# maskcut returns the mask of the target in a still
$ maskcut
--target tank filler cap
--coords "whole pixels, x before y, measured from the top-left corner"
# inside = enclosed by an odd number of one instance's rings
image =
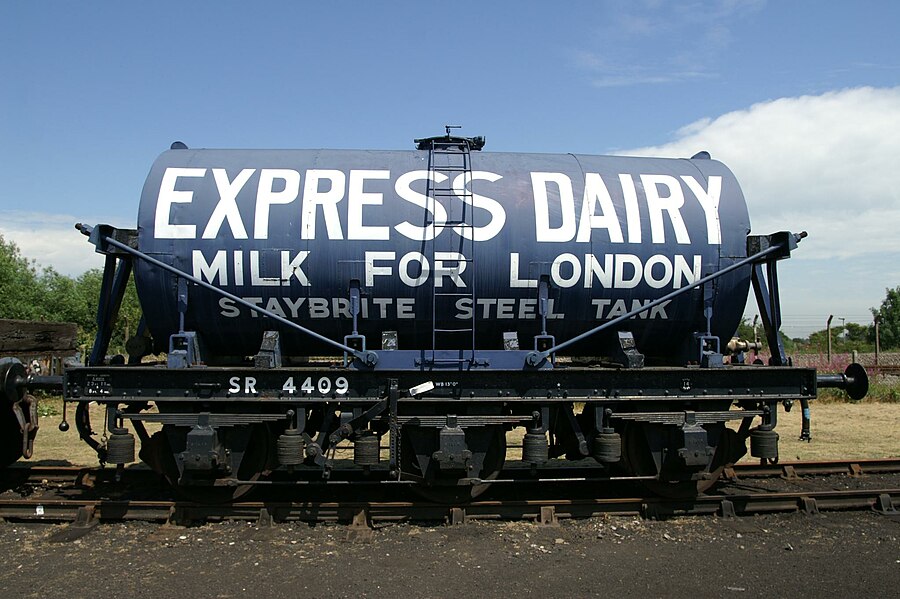
[[[175,150],[181,150],[188,149],[188,147],[184,142],[180,141],[175,141],[171,144],[170,149]]]
[[[711,159],[711,157],[710,153],[704,150],[697,153],[692,156],[691,159],[694,160],[700,159],[707,160]]]
[[[418,150],[428,150],[437,147],[457,146],[461,149],[467,146],[469,150],[476,151],[482,150],[485,144],[485,137],[481,136],[471,137],[464,137],[451,135],[451,130],[456,129],[460,129],[461,125],[445,125],[445,136],[439,136],[415,139],[414,142]]]

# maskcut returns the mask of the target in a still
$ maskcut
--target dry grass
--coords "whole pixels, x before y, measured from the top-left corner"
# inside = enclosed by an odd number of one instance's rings
[[[68,462],[74,465],[94,466],[98,464],[96,453],[85,443],[80,439],[74,423],[75,409],[75,404],[69,404],[67,417],[71,428],[66,432],[61,432],[58,427],[62,419],[62,399],[55,397],[49,397],[38,400],[41,412],[40,427],[35,443],[34,455],[29,462]],[[93,429],[98,433],[97,439],[102,435],[105,416],[104,411],[95,404],[91,404],[91,420]]]
[[[799,441],[801,426],[801,411],[796,402],[791,413],[778,412],[778,430],[780,435],[779,452],[782,461],[854,458],[864,459],[894,457],[900,457],[900,403],[879,403],[871,402],[849,403],[823,403],[811,402],[811,429],[812,441],[808,443]],[[744,460],[752,459],[748,455]]]
[[[780,453],[782,461],[852,458],[871,458],[900,457],[900,403],[811,403],[812,419],[811,423],[812,443],[798,441],[801,425],[801,417],[799,404],[789,413],[779,412]],[[43,416],[32,461],[60,461],[80,465],[97,465],[97,459],[93,451],[79,439],[73,423],[74,408],[70,405],[69,420],[72,425],[68,432],[62,433],[57,429],[61,419],[62,401],[57,398],[41,399],[42,412],[51,415]],[[103,413],[98,409],[92,409],[92,422],[99,435],[102,431]],[[522,441],[522,429],[518,429],[507,436],[511,445]],[[511,447],[508,453],[509,459],[519,459],[522,450]],[[744,460],[752,460],[748,455]]]

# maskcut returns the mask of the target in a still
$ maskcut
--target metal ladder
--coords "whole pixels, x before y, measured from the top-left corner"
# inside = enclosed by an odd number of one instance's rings
[[[471,138],[452,136],[449,131],[459,127],[447,125],[443,136],[415,140],[419,150],[428,150],[428,177],[425,194],[434,201],[433,211],[426,213],[426,223],[429,228],[432,302],[432,353],[430,362],[456,363],[473,362],[475,358],[476,311],[477,307],[473,205],[471,151],[481,149],[485,141],[481,137]],[[437,273],[437,262],[457,264],[449,269],[459,277],[463,272],[467,273],[468,286],[450,291],[438,284],[446,278]],[[468,299],[471,303],[470,317],[459,321],[458,326],[438,326],[438,318],[456,314],[458,301]],[[463,353],[459,358],[436,358],[437,350],[462,349],[460,339],[464,336],[469,337],[471,353],[467,356]],[[446,220],[441,219],[441,208],[446,215]]]

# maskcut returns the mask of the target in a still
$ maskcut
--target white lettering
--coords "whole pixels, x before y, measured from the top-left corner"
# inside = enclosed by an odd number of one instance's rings
[[[622,187],[626,212],[626,217],[629,243],[641,243],[641,226],[639,206],[637,196],[634,180],[630,174],[620,174],[619,179]]]
[[[678,180],[668,175],[640,175],[644,187],[650,219],[652,243],[665,243],[665,226],[663,220],[663,212],[668,214],[678,244],[691,244],[690,239],[679,210],[684,205],[684,198],[681,186]],[[660,195],[660,185],[667,189],[666,195]]]
[[[211,283],[215,283],[214,279],[218,279],[217,285],[228,285],[227,264],[227,252],[224,250],[217,251],[211,263],[207,263],[202,251],[195,249],[192,252],[193,276],[200,279],[205,279]]]
[[[280,285],[281,281],[278,277],[262,277],[260,274],[260,252],[257,250],[252,250],[249,252],[250,258],[250,264],[251,286],[271,286]]]
[[[299,318],[299,310],[302,304],[305,302],[306,298],[299,298],[293,299],[289,297],[284,297],[283,299],[287,305],[290,312],[292,318]]]
[[[398,269],[398,273],[400,278],[403,283],[411,287],[417,287],[425,283],[428,279],[430,268],[427,258],[419,252],[410,252],[401,257]],[[409,266],[411,262],[417,262],[419,266],[417,267],[418,274],[414,277],[409,276]]]
[[[615,254],[615,266],[614,287],[621,289],[633,288],[637,286],[643,275],[643,266],[640,260],[637,256],[630,254]],[[626,278],[625,273],[625,269],[626,265],[632,267],[633,273],[630,278]]]
[[[466,287],[460,275],[464,272],[467,266],[467,259],[461,253],[455,252],[435,252],[435,262],[434,267],[435,287],[442,287],[444,277],[449,277],[455,286],[462,288]],[[449,261],[456,263],[452,266],[446,266],[445,263]]]
[[[298,197],[300,186],[300,172],[290,169],[262,169],[260,173],[255,212],[254,239],[268,239],[268,230],[270,207],[274,205],[291,204]],[[283,190],[275,191],[275,180],[283,180]]]
[[[202,234],[203,239],[214,239],[218,237],[223,223],[227,219],[231,234],[234,239],[247,239],[247,234],[236,201],[237,196],[245,184],[255,171],[255,169],[244,169],[235,177],[234,181],[229,181],[227,173],[224,169],[212,169],[213,174],[219,195],[219,200]]]
[[[236,306],[234,301],[229,298],[222,297],[224,298],[220,298],[219,303],[221,310],[220,314],[225,317],[232,318],[236,317],[240,315],[240,310]]]
[[[500,298],[497,303],[497,319],[510,319],[514,318],[514,309],[516,300],[512,299]]]
[[[440,173],[430,173],[424,170],[407,172],[399,176],[395,184],[395,191],[400,198],[427,211],[426,222],[433,221],[434,226],[417,226],[405,221],[395,226],[394,229],[403,236],[416,241],[430,241],[443,231],[443,226],[447,220],[447,213],[443,206],[432,198],[412,190],[411,185],[414,181],[432,178],[437,184],[446,181],[448,177]]]
[[[585,255],[584,284],[584,288],[588,288],[592,287],[593,276],[596,276],[601,286],[607,288],[612,287],[613,275],[613,254],[604,254],[604,265],[601,267],[596,257],[592,253]]]
[[[310,253],[309,249],[298,252],[294,258],[290,260],[290,253],[286,250],[281,250],[281,280],[283,286],[289,286],[291,277],[296,277],[299,282],[302,286],[310,286],[309,281],[301,266]]]
[[[374,278],[377,276],[391,276],[393,270],[391,266],[376,266],[375,261],[391,261],[395,260],[396,252],[380,251],[376,252],[368,250],[365,254],[365,284],[368,288],[374,285]]]
[[[510,253],[510,288],[536,288],[538,283],[536,279],[519,279],[519,253]]]
[[[469,174],[465,173],[456,176],[452,185],[455,192],[463,202],[471,205],[475,208],[481,208],[490,213],[491,219],[488,224],[481,227],[466,228],[462,227],[454,227],[454,231],[462,237],[476,241],[486,241],[495,237],[502,229],[506,220],[506,214],[501,204],[494,199],[471,192],[467,185],[476,180],[485,180],[491,182],[495,182],[502,178],[499,174],[483,171],[473,171]]]
[[[592,299],[592,305],[596,306],[596,311],[595,317],[598,321],[603,318],[603,310],[611,304],[611,299]]]
[[[556,285],[562,288],[567,288],[576,285],[581,277],[581,264],[576,256],[570,253],[565,253],[556,257],[551,266],[551,278]],[[562,264],[569,263],[571,270],[571,274],[567,276],[562,275]]]
[[[648,285],[655,289],[659,289],[669,285],[672,280],[673,274],[673,266],[671,261],[665,256],[658,254],[648,259],[644,266],[644,278]],[[663,270],[662,277],[658,278],[654,277],[653,268],[657,265],[661,265]]]
[[[537,299],[533,298],[520,299],[518,314],[518,319],[534,319]]]
[[[709,244],[721,244],[721,231],[719,215],[719,206],[722,184],[722,176],[710,176],[708,182],[708,189],[704,190],[701,184],[692,176],[682,176],[682,178],[696,197],[704,211],[706,220],[708,241]]]
[[[606,229],[611,243],[624,243],[620,222],[607,187],[598,173],[586,173],[582,209],[576,242],[591,242],[591,229]],[[601,214],[597,215],[594,211],[595,205],[599,203]]]
[[[316,239],[316,230],[317,206],[321,206],[326,228],[328,239],[335,240],[343,240],[343,235],[337,205],[344,197],[346,182],[346,176],[342,171],[327,169],[311,169],[306,172],[306,180],[304,186],[302,205],[302,222],[301,239]],[[319,191],[319,183],[323,180],[330,180],[330,188],[326,191]]]
[[[570,179],[562,173],[532,172],[531,175],[534,201],[536,236],[537,242],[567,242],[572,240],[576,233],[575,210],[573,189]],[[556,227],[551,226],[550,194],[547,187],[549,183],[555,184],[558,190],[558,206],[555,211],[559,218],[560,225]]]
[[[244,286],[243,256],[243,253],[240,249],[233,252],[234,260],[234,277],[236,286]]]
[[[365,192],[363,188],[366,180],[371,179],[385,180],[390,178],[390,172],[386,170],[351,170],[348,188],[348,215],[347,238],[354,240],[388,240],[390,235],[388,226],[369,226],[363,225],[363,206],[368,205],[383,205],[383,194],[379,192]]]
[[[309,311],[310,318],[327,318],[330,316],[328,302],[325,298],[309,298],[307,304]]]
[[[693,255],[693,268],[688,265],[684,256],[676,255],[674,261],[674,268],[675,272],[674,279],[674,288],[680,288],[684,285],[689,285],[695,282],[701,278],[702,259],[701,255]]]
[[[415,298],[397,298],[396,302],[397,314],[397,319],[415,319],[414,306]]]
[[[179,177],[205,177],[206,168],[167,168],[163,175],[157,200],[154,225],[154,237],[158,239],[196,239],[196,226],[192,224],[171,224],[172,204],[177,203],[191,203],[193,199],[193,191],[176,191],[175,187]]]
[[[458,311],[456,317],[458,319],[462,319],[467,320],[472,318],[473,308],[473,302],[471,298],[462,298],[456,301],[456,307]]]
[[[277,298],[273,297],[268,300],[266,304],[266,310],[274,314],[283,318],[287,316],[286,315],[279,302]]]

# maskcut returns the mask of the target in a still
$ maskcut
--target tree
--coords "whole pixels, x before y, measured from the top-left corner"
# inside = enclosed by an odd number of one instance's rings
[[[90,346],[93,342],[96,334],[96,311],[102,285],[103,273],[101,269],[91,269],[79,276],[74,282],[77,300],[79,304],[79,320],[75,321],[82,327],[83,335],[83,342]],[[129,280],[120,308],[117,322],[110,343],[110,353],[123,353],[126,335],[133,336],[136,332],[142,313],[133,281]]]
[[[98,269],[89,270],[74,279],[61,274],[49,267],[38,272],[34,261],[23,256],[15,243],[5,240],[0,234],[0,318],[69,322],[77,324],[79,328],[79,344],[90,346],[96,334],[96,315],[102,281],[102,271]],[[121,306],[118,320],[110,345],[110,352],[123,353],[126,334],[135,334],[141,315],[141,311],[133,281],[129,281]]]
[[[38,278],[34,262],[23,256],[15,243],[11,241],[7,242],[0,234],[0,318],[33,320],[38,318],[38,310],[36,306]]]
[[[893,289],[886,289],[886,296],[879,308],[871,308],[873,317],[879,319],[880,341],[882,349],[890,349],[900,347],[900,286]]]

